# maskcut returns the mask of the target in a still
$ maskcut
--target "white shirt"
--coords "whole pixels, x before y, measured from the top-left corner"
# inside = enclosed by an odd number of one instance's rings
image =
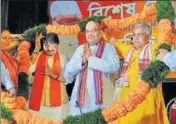
[[[87,93],[85,104],[81,109],[83,113],[85,113],[96,110],[100,108],[108,107],[108,106],[112,104],[115,87],[114,87],[112,82],[110,82],[110,74],[116,72],[118,72],[118,70],[120,66],[119,59],[117,55],[116,51],[113,45],[109,43],[106,43],[103,54],[101,59],[96,57],[95,56],[96,50],[97,52],[98,46],[96,45],[90,46],[90,50],[93,55],[89,57],[87,68],[88,68],[87,73],[86,89]],[[77,49],[70,60],[66,65],[66,69],[65,70],[64,75],[66,79],[66,84],[71,82],[72,78],[76,73],[76,79],[71,98],[70,103],[70,115],[81,115],[80,110],[76,105],[77,98],[79,87],[80,81],[79,83],[80,74],[81,70],[85,67],[82,66],[83,48],[83,44],[77,48]],[[96,99],[95,92],[94,77],[93,70],[98,70],[102,72],[103,88],[103,104],[99,105],[95,104]]]
[[[11,90],[9,89],[14,88],[14,86],[10,78],[10,75],[7,69],[2,61],[3,60],[0,60],[1,66],[1,81],[4,86],[5,86],[6,90]]]
[[[172,70],[170,71],[176,71],[176,50],[173,51],[169,53],[164,56],[164,60],[163,60],[166,65]]]

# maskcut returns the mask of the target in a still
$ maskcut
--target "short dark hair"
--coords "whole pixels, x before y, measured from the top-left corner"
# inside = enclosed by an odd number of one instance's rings
[[[1,33],[7,30],[7,31],[11,32],[9,30],[9,28],[5,27],[1,27]]]
[[[52,44],[54,43],[59,44],[60,42],[60,41],[57,34],[55,33],[48,33],[46,37],[45,43],[46,42],[48,42]]]

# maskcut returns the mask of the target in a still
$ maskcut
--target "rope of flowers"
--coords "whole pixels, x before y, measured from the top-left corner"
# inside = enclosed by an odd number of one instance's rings
[[[37,32],[40,33],[40,31],[44,35],[47,33],[54,32],[58,34],[59,35],[76,35],[80,33],[85,31],[85,27],[88,21],[95,21],[99,22],[104,30],[107,29],[112,29],[118,31],[125,29],[132,28],[134,24],[142,22],[147,23],[155,23],[155,22],[167,17],[172,23],[174,20],[174,9],[170,1],[157,1],[156,3],[152,4],[145,8],[144,9],[142,12],[137,13],[134,15],[133,16],[121,19],[108,19],[104,16],[92,16],[85,19],[79,21],[77,24],[69,26],[65,25],[61,25],[57,24],[55,25],[47,24],[49,25],[43,24],[30,28],[23,33],[27,41],[33,41],[35,40],[35,36]]]
[[[140,22],[144,22],[151,23],[156,17],[156,6],[154,3],[146,8],[141,12],[134,15],[133,16],[121,19],[108,19],[104,16],[92,16],[85,19],[79,21],[77,24],[73,25],[61,25],[57,24],[55,25],[47,24],[49,25],[43,24],[41,24],[37,26],[30,28],[24,31],[24,36],[27,41],[34,42],[35,40],[36,33],[41,33],[44,35],[45,35],[52,32],[56,33],[59,35],[77,35],[81,32],[84,32],[86,24],[90,21],[96,21],[100,23],[103,29],[123,29],[127,28],[136,23]]]
[[[106,16],[93,16],[89,17],[86,19],[80,21],[76,24],[71,26],[62,25],[56,24],[58,25],[47,25],[46,27],[47,33],[54,32],[58,34],[59,35],[76,35],[81,32],[83,32],[88,21],[95,21],[100,22],[103,28],[116,29],[116,30],[119,29],[119,30],[128,28],[137,23],[140,22],[152,23],[156,18],[156,4],[152,4],[146,8],[141,12],[134,15],[133,16],[121,19],[108,19],[104,17]]]
[[[32,115],[33,114],[27,111],[26,112],[26,107],[27,103],[25,98],[21,96],[14,96],[12,97],[8,95],[10,94],[6,92],[2,92],[1,95],[1,123],[6,124],[10,124],[10,122],[14,121],[18,124],[60,124],[63,122],[61,121],[54,121],[48,118],[44,117],[40,117]]]
[[[102,27],[106,29],[107,28],[109,29],[120,30],[118,31],[129,28],[136,24],[137,23],[143,22],[144,23],[151,23],[155,21],[157,12],[156,9],[156,4],[152,4],[150,5],[146,8],[143,9],[143,11],[136,14],[132,16],[126,18],[120,19],[103,19],[101,23]]]

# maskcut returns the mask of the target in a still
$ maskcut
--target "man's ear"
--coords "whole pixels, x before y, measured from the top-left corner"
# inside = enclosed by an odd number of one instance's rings
[[[149,35],[147,35],[147,40],[148,42],[151,38],[151,36]]]

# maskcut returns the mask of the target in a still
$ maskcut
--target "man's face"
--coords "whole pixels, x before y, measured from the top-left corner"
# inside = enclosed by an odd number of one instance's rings
[[[58,44],[54,43],[52,44],[48,42],[45,42],[44,45],[44,50],[46,54],[47,52],[47,55],[52,56],[58,51]]]
[[[87,24],[86,27],[86,38],[87,42],[91,45],[95,44],[99,42],[101,37],[100,34],[100,28],[95,22],[91,22]]]
[[[146,35],[145,30],[144,32],[144,28],[137,28],[134,30],[133,37],[133,43],[136,49],[139,49],[146,45],[149,41],[149,35]]]

